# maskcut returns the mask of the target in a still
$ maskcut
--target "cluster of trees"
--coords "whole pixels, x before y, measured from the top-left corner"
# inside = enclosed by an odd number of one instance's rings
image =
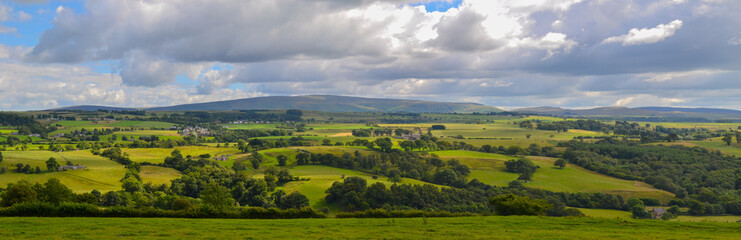
[[[706,149],[697,147],[641,145],[631,141],[620,141],[612,139],[606,139],[591,143],[575,141],[559,143],[559,146],[568,148],[563,154],[564,159],[572,163],[594,171],[624,179],[644,181],[656,187],[676,194],[678,198],[688,203],[694,200],[702,204],[704,209],[703,214],[720,214],[727,213],[741,215],[741,159],[724,155],[717,151],[713,152]]]
[[[41,134],[44,138],[47,133],[57,130],[55,127],[47,127],[36,121],[33,117],[25,116],[13,113],[0,112],[0,125],[9,126],[14,126],[19,127],[18,130],[19,134],[23,135],[27,135],[32,133]]]
[[[397,137],[410,134],[412,133],[412,131],[407,129],[398,128],[394,129],[390,128],[376,128],[372,129],[360,129],[352,130],[352,135],[358,137],[362,137],[385,136],[397,136]]]
[[[370,154],[363,154],[359,151],[355,151],[354,154],[345,153],[340,156],[328,153],[322,154],[303,152],[296,155],[297,165],[303,165],[314,164],[362,171],[374,174],[384,175],[394,182],[400,181],[402,177],[410,178],[432,183],[451,186],[464,186],[466,182],[466,178],[470,173],[469,167],[454,159],[445,162],[435,155],[422,155],[417,152],[374,152]]]
[[[471,181],[461,188],[454,188],[446,187],[440,188],[430,185],[395,184],[388,187],[382,183],[378,182],[368,186],[366,180],[359,177],[347,177],[341,182],[335,182],[326,192],[325,201],[337,204],[343,211],[365,211],[369,209],[402,210],[415,210],[479,213],[487,214],[494,212],[504,215],[538,215],[561,216],[578,216],[582,215],[577,209],[566,209],[567,202],[571,202],[569,193],[556,193],[534,189],[524,188],[520,185],[505,187],[497,187],[484,184],[476,180]],[[618,209],[622,209],[622,198],[615,198],[620,206],[609,206]],[[589,197],[596,194],[586,193],[582,195]],[[576,207],[583,207],[577,203]]]
[[[290,131],[280,129],[270,130],[248,130],[239,129],[235,130],[232,130],[215,136],[215,140],[219,142],[236,142],[240,140],[253,138],[258,137],[283,136],[291,136],[293,133]]]
[[[203,218],[208,217],[231,218],[318,218],[327,216],[310,208],[306,207],[308,201],[302,194],[295,192],[287,194],[279,190],[272,194],[276,199],[274,207],[269,208],[236,206],[230,192],[223,187],[213,183],[207,184],[198,199],[174,195],[168,192],[166,186],[154,186],[146,183],[142,189],[134,189],[128,188],[122,191],[112,191],[102,194],[96,190],[86,193],[76,194],[63,184],[55,177],[42,184],[34,184],[24,181],[8,184],[7,189],[0,189],[0,211],[0,216],[35,216],[122,217],[154,217]]]
[[[516,159],[509,160],[505,162],[505,169],[507,172],[518,173],[521,175],[516,180],[521,180],[526,182],[532,180],[532,176],[539,167],[535,165],[532,161],[526,158],[520,158]]]

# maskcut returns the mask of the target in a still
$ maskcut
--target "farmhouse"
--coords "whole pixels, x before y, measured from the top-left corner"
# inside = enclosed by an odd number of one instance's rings
[[[58,167],[58,171],[75,170],[87,169],[86,168],[84,165],[75,165],[73,166],[60,166]]]
[[[403,139],[409,140],[412,141],[421,139],[421,135],[419,134],[415,133],[413,134],[406,134],[401,137]]]
[[[229,156],[232,156],[230,155],[222,155],[215,158],[215,159],[219,161],[225,161],[229,160]]]
[[[653,220],[654,219],[661,219],[662,217],[666,212],[667,211],[663,208],[653,208],[651,212]]]

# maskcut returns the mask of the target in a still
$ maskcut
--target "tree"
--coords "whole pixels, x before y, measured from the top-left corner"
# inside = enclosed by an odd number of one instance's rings
[[[143,190],[143,186],[139,180],[132,176],[125,178],[122,182],[122,188],[127,192],[131,193],[138,192]]]
[[[178,198],[174,200],[173,201],[171,205],[171,209],[176,211],[181,210],[186,210],[191,208],[193,206],[192,205],[191,201],[185,198]]]
[[[29,182],[23,180],[13,184],[8,184],[7,189],[0,194],[0,205],[6,207],[12,206],[12,205],[25,202],[33,202],[37,200],[38,193],[34,190]]]
[[[286,166],[287,160],[288,158],[284,155],[279,155],[278,157],[277,155],[278,165],[281,166]]]
[[[252,166],[254,169],[258,169],[260,165],[260,161],[259,160],[255,158],[251,158],[250,161],[252,165]]]
[[[57,162],[55,158],[51,157],[46,162],[47,170],[51,172],[56,171],[57,171],[59,166],[60,166],[58,162]]]
[[[566,165],[566,160],[562,159],[557,159],[554,164],[554,166],[559,167],[561,169],[563,169]]]
[[[286,195],[284,195],[279,198],[279,201],[276,202],[276,206],[282,209],[295,208],[300,208],[304,207],[309,206],[309,202],[308,198],[304,195],[297,191],[296,191]]]
[[[411,151],[413,149],[417,147],[414,141],[403,141],[399,143],[399,146],[402,148],[406,151]]]
[[[39,192],[39,199],[42,201],[52,203],[58,205],[63,202],[72,201],[74,200],[74,195],[72,191],[68,187],[64,185],[56,178],[51,178],[45,183]]]
[[[733,135],[729,133],[730,134],[726,134],[722,139],[722,141],[726,143],[729,147],[731,145],[732,141]]]
[[[204,205],[209,206],[219,211],[224,211],[235,205],[235,201],[228,189],[224,187],[213,182],[208,184],[204,190],[200,192],[200,197],[204,204]]]
[[[302,152],[296,155],[296,164],[299,165],[305,165],[309,164],[310,159],[311,155],[308,153]]]
[[[502,195],[490,198],[490,204],[494,206],[494,209],[497,215],[544,215],[546,210],[553,208],[553,205],[542,199],[534,199],[524,196],[519,196],[511,193],[506,195]]]
[[[735,133],[736,141],[737,143],[741,143],[741,131],[736,131]],[[2,160],[2,156],[0,153],[0,163]]]
[[[697,200],[696,200],[693,199],[688,202],[688,206],[689,208],[688,213],[691,215],[701,215],[705,214],[706,209],[705,204]]]
[[[1,164],[4,158],[2,154],[2,152],[0,152],[0,162]]]
[[[380,138],[374,141],[374,143],[379,147],[382,152],[390,152],[393,146],[393,143],[390,138]]]
[[[322,144],[320,145],[325,146],[331,146],[331,140],[326,138],[322,140]]]

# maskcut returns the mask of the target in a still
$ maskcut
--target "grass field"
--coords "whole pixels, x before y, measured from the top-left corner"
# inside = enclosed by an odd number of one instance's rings
[[[113,128],[117,127],[122,128],[142,128],[146,129],[159,128],[168,128],[176,124],[163,122],[147,121],[95,121],[97,122],[89,121],[59,121],[52,124],[54,126],[60,125],[58,130],[50,133],[49,135],[52,136],[56,134],[73,132],[75,130],[79,130],[84,128],[88,130],[97,129]]]
[[[529,157],[539,168],[533,176],[533,180],[524,184],[525,186],[560,192],[600,192],[618,194],[624,197],[646,197],[657,198],[663,201],[667,201],[673,197],[671,193],[653,188],[646,184],[634,181],[624,180],[593,172],[569,163],[565,169],[559,169],[552,166],[555,159],[543,157]],[[500,186],[505,186],[510,182],[517,179],[518,174],[504,171],[504,162],[515,158],[505,155],[465,151],[438,151],[431,152],[445,159],[457,159],[472,168],[472,172],[469,179],[475,178],[485,183]]]
[[[170,185],[170,181],[177,178],[181,177],[181,173],[175,169],[155,166],[142,166],[139,173],[143,183],[151,182],[156,185],[163,184]]]
[[[5,239],[201,239],[233,239],[237,238],[254,239],[442,239],[738,239],[741,226],[737,223],[677,222],[642,220],[627,220],[592,218],[569,218],[510,216],[505,217],[490,216],[485,217],[380,219],[297,219],[275,220],[223,219],[156,219],[128,218],[0,218],[0,234]]]
[[[126,148],[122,149],[123,152],[128,153],[131,160],[138,162],[164,163],[164,159],[172,153],[175,149],[179,149],[182,155],[186,156],[190,155],[196,157],[202,154],[209,154],[213,157],[220,155],[236,154],[240,151],[237,149],[232,147],[226,148],[220,148],[205,146],[185,146],[181,147],[177,147],[172,149],[168,148]]]
[[[394,184],[385,177],[380,175],[377,179],[373,179],[371,174],[358,171],[315,165],[307,165],[303,166],[296,166],[288,170],[292,175],[304,178],[310,178],[310,181],[305,181],[289,182],[280,188],[289,193],[294,191],[298,191],[307,196],[310,202],[310,206],[319,209],[323,207],[333,208],[325,203],[324,198],[327,194],[325,192],[334,182],[343,181],[343,177],[357,176],[366,179],[369,185],[379,181],[389,186]],[[430,184],[412,179],[403,178],[401,183],[418,184]]]
[[[102,192],[121,189],[121,183],[118,181],[125,175],[125,170],[124,166],[102,157],[93,155],[88,151],[57,152],[45,151],[3,151],[4,160],[0,165],[8,168],[8,172],[4,174],[0,174],[0,186],[5,187],[7,183],[25,180],[32,182],[44,182],[51,178],[57,178],[75,192],[87,192],[96,189]],[[51,157],[56,158],[59,163],[63,164],[68,160],[75,164],[84,165],[88,168],[85,170],[75,170],[59,172],[45,172],[46,168],[45,162]],[[28,174],[16,173],[14,165],[18,163],[28,164],[33,168],[39,166],[44,172],[40,174]]]

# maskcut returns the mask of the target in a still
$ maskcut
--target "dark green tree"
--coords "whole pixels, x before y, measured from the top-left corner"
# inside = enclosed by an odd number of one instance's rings
[[[563,169],[566,165],[566,160],[562,159],[558,159],[554,162],[554,166],[559,167],[557,168]]]
[[[212,182],[207,185],[204,190],[200,192],[200,197],[204,204],[205,205],[213,208],[219,211],[225,211],[235,205],[235,201],[228,189],[225,187]]]
[[[308,198],[304,195],[297,191],[288,194],[280,197],[280,201],[276,202],[276,206],[282,209],[294,208],[298,208],[297,209],[309,206],[309,202]]]
[[[278,166],[286,166],[286,165],[288,158],[284,155],[278,155],[277,158],[278,162]]]
[[[57,205],[63,202],[70,202],[74,200],[74,195],[72,191],[68,187],[63,184],[56,178],[51,178],[45,183],[39,192],[39,200],[45,202],[49,202]]]
[[[380,138],[374,141],[375,145],[377,145],[382,152],[389,152],[392,150],[393,144],[393,143],[390,138]]]
[[[490,198],[490,204],[494,206],[494,209],[497,215],[544,215],[545,211],[553,207],[553,206],[545,200],[539,199],[532,199],[529,197],[516,195],[511,193],[506,195],[502,195]]]
[[[46,162],[47,170],[51,172],[56,171],[57,171],[59,166],[60,166],[58,162],[57,162],[55,158],[51,157]]]
[[[723,136],[722,141],[726,143],[729,147],[731,144],[733,139],[733,135],[729,133]]]
[[[0,205],[6,207],[12,206],[12,205],[25,202],[32,202],[37,201],[38,193],[35,191],[30,183],[23,180],[12,184],[8,184],[7,190],[0,192]]]

